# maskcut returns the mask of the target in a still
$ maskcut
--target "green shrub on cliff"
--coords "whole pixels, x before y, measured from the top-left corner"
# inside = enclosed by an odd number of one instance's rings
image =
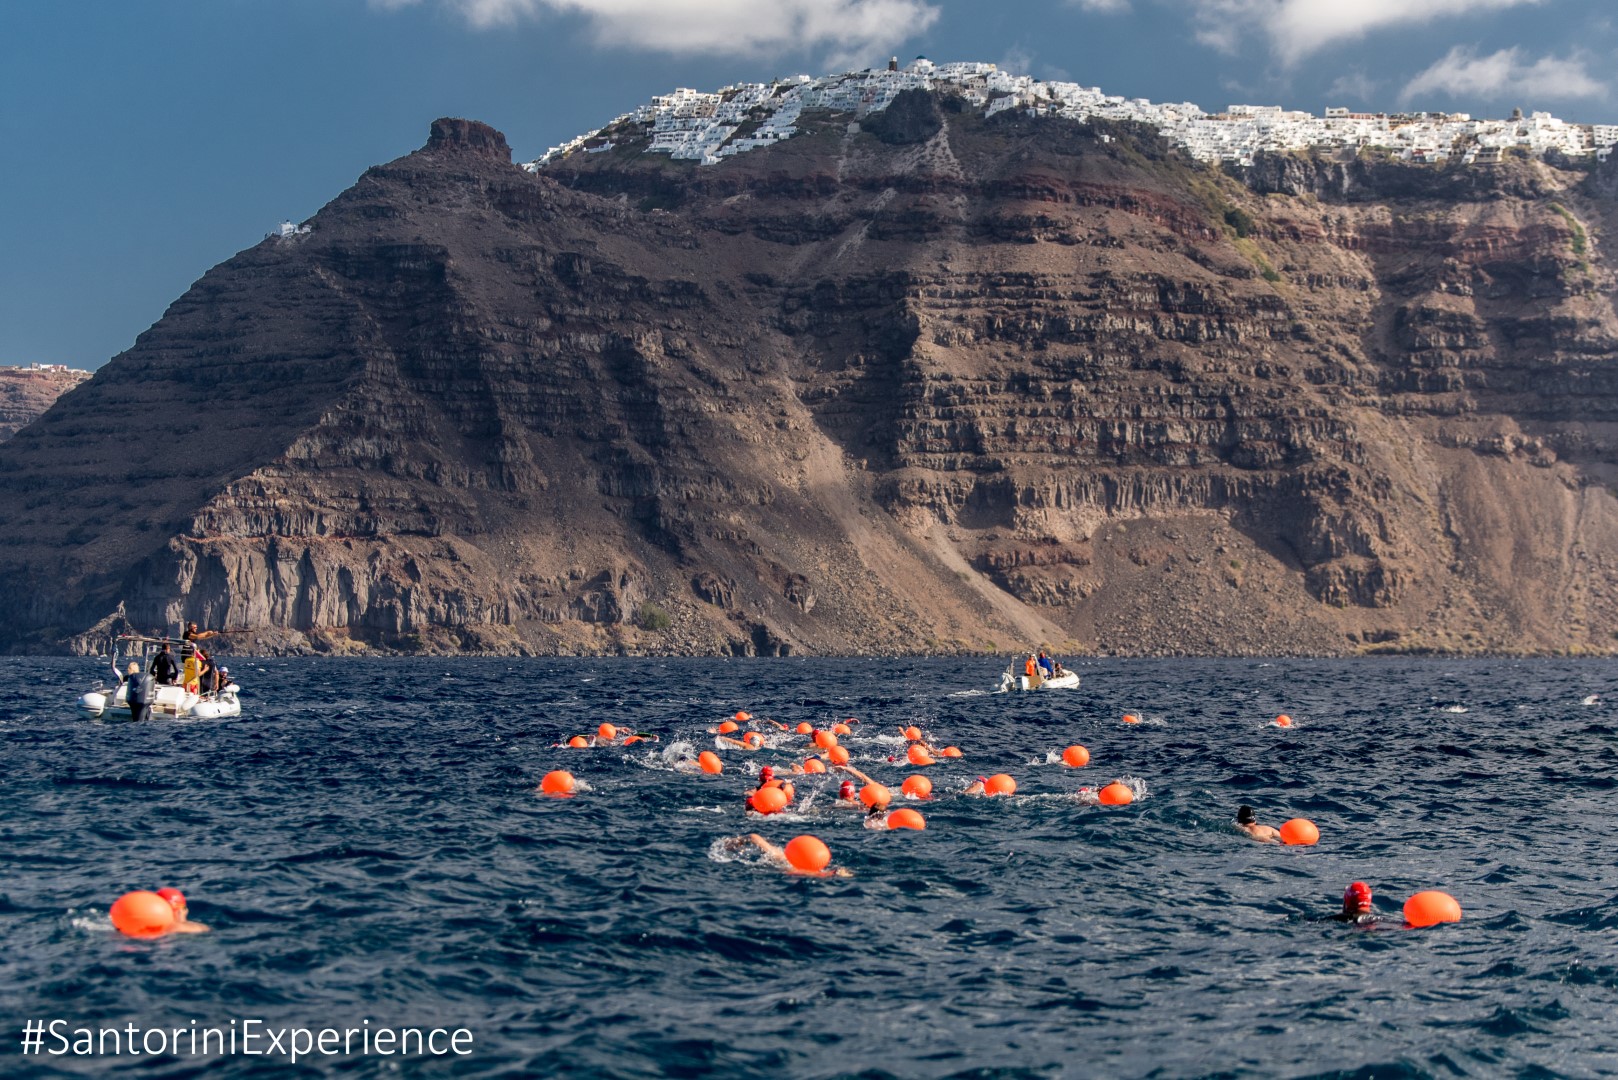
[[[660,606],[650,601],[641,604],[637,612],[637,623],[642,629],[650,631],[661,631],[666,630],[672,625],[672,619],[668,612]]]

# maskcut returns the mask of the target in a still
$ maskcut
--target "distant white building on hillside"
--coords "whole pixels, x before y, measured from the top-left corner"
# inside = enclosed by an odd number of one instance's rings
[[[1357,113],[1340,106],[1328,107],[1322,117],[1273,105],[1232,104],[1221,114],[1209,114],[1193,103],[1155,103],[1143,98],[1127,99],[1067,81],[1045,82],[979,62],[936,64],[920,56],[902,70],[895,59],[884,69],[849,72],[817,78],[799,75],[765,84],[742,83],[710,93],[684,87],[660,96],[602,128],[552,148],[525,167],[532,171],[584,149],[598,151],[622,143],[632,133],[619,131],[626,125],[640,127],[649,151],[706,165],[798,135],[805,113],[851,114],[851,135],[862,117],[886,109],[898,95],[908,89],[947,90],[987,117],[1015,110],[1031,115],[1130,122],[1148,125],[1201,161],[1250,164],[1258,153],[1321,149],[1339,152],[1382,151],[1413,162],[1497,163],[1507,151],[1605,156],[1618,141],[1618,125],[1573,125],[1542,111],[1501,120],[1480,120],[1464,113]],[[605,132],[613,134],[610,142],[596,142]]]

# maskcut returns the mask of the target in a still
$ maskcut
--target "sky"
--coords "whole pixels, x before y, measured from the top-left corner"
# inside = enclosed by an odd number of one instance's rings
[[[702,89],[799,73],[816,75],[880,65],[889,57],[991,61],[1014,71],[1159,101],[1192,101],[1211,111],[1232,103],[1276,104],[1318,113],[1329,104],[1376,110],[1439,109],[1498,117],[1519,106],[1580,122],[1618,123],[1618,7],[1607,0],[808,0],[0,0],[0,364],[60,363],[92,370],[131,345],[192,282],[287,219],[301,222],[353,182],[366,168],[419,148],[436,116],[464,116],[497,126],[521,162],[679,85]]]

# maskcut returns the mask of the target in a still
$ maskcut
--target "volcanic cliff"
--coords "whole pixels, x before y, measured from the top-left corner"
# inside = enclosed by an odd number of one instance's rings
[[[623,144],[523,172],[492,128],[440,119],[422,150],[370,170],[293,235],[268,239],[206,273],[139,341],[0,450],[0,638],[8,648],[91,647],[101,631],[191,620],[235,631],[237,648],[832,653],[1053,648],[1117,652],[1612,651],[1618,606],[1618,318],[1604,241],[1618,226],[1616,171],[1533,161],[1443,169],[1368,158],[1263,157],[1239,176],[1195,164],[1146,129],[960,110],[946,96],[918,93],[865,125],[806,114],[794,139],[701,169]]]
[[[62,395],[90,377],[90,372],[56,365],[28,367],[0,367],[0,442],[4,442],[40,416]]]

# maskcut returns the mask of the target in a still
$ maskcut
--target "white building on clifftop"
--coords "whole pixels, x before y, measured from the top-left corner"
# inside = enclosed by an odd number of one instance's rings
[[[1199,161],[1250,164],[1258,153],[1319,149],[1340,152],[1381,151],[1409,161],[1487,163],[1510,151],[1539,156],[1555,152],[1573,157],[1595,154],[1603,158],[1618,141],[1618,125],[1573,125],[1542,111],[1502,120],[1478,120],[1465,113],[1358,113],[1332,106],[1321,116],[1270,105],[1229,105],[1223,113],[1209,114],[1193,103],[1166,104],[1107,95],[1098,88],[1067,82],[1046,82],[978,62],[935,64],[921,56],[910,64],[813,78],[801,75],[766,83],[741,83],[710,93],[684,87],[658,97],[603,127],[552,148],[525,167],[533,170],[582,150],[602,151],[639,137],[647,140],[644,151],[709,165],[795,136],[806,113],[856,120],[887,108],[900,93],[913,89],[950,92],[987,117],[1015,110],[1028,115],[1133,122],[1151,126]]]

